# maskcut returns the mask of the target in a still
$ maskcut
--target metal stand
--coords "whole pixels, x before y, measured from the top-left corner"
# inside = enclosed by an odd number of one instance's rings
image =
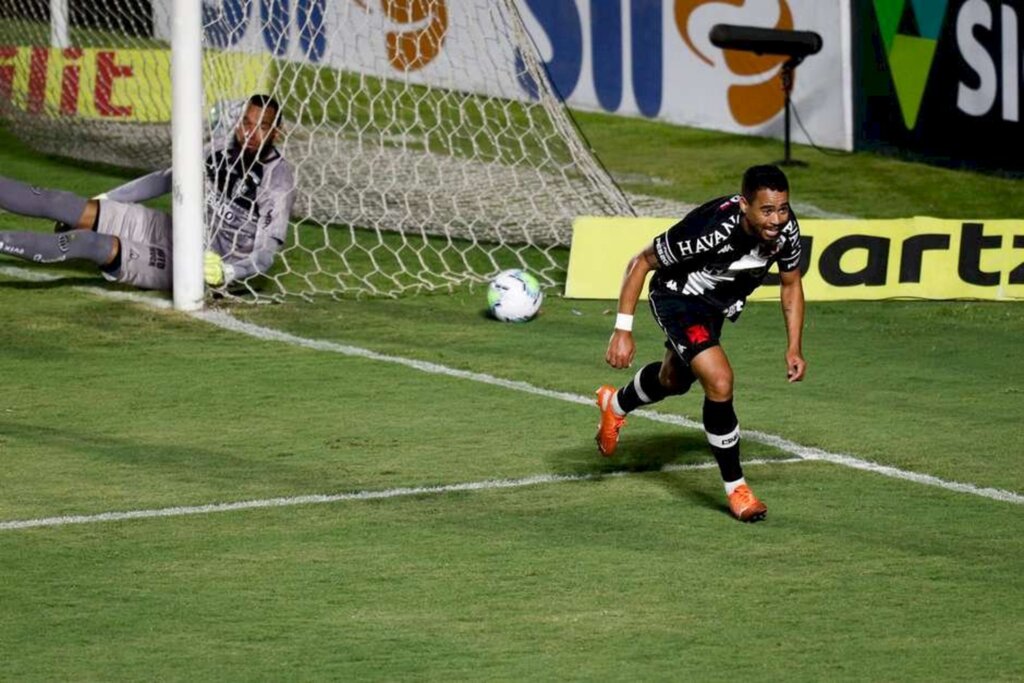
[[[785,101],[784,120],[784,159],[776,163],[782,166],[807,166],[807,162],[791,159],[791,94],[793,87],[795,69],[803,58],[792,58],[783,63],[781,75]]]

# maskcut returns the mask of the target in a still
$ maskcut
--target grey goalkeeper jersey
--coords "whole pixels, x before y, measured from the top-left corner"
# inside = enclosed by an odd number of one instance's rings
[[[276,148],[264,149],[257,159],[245,154],[232,136],[208,145],[205,151],[205,215],[209,249],[219,254],[233,270],[232,280],[242,279],[269,270],[276,254],[287,238],[289,219],[295,200],[295,181],[292,167]],[[169,193],[172,188],[171,169],[165,169],[140,177],[107,193],[108,199],[128,203],[138,203]]]

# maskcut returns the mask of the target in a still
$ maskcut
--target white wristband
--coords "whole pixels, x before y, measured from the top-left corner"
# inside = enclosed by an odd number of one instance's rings
[[[615,329],[619,330],[628,331],[632,331],[634,316],[630,314],[618,313],[616,317]]]

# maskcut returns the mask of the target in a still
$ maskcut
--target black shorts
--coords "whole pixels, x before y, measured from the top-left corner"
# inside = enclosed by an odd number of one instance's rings
[[[649,304],[656,321],[668,337],[665,346],[674,351],[688,366],[696,355],[705,350],[720,345],[720,337],[724,320],[724,314],[693,298],[650,291]]]

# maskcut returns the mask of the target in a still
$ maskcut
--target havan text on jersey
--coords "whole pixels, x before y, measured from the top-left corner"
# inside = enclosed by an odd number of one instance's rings
[[[765,242],[743,230],[739,196],[716,198],[697,208],[654,240],[654,251],[659,264],[650,284],[651,291],[696,298],[733,320],[739,316],[747,296],[760,285],[772,265],[777,262],[781,272],[797,270],[800,259],[800,239],[797,219],[791,212],[790,219],[773,241]]]

